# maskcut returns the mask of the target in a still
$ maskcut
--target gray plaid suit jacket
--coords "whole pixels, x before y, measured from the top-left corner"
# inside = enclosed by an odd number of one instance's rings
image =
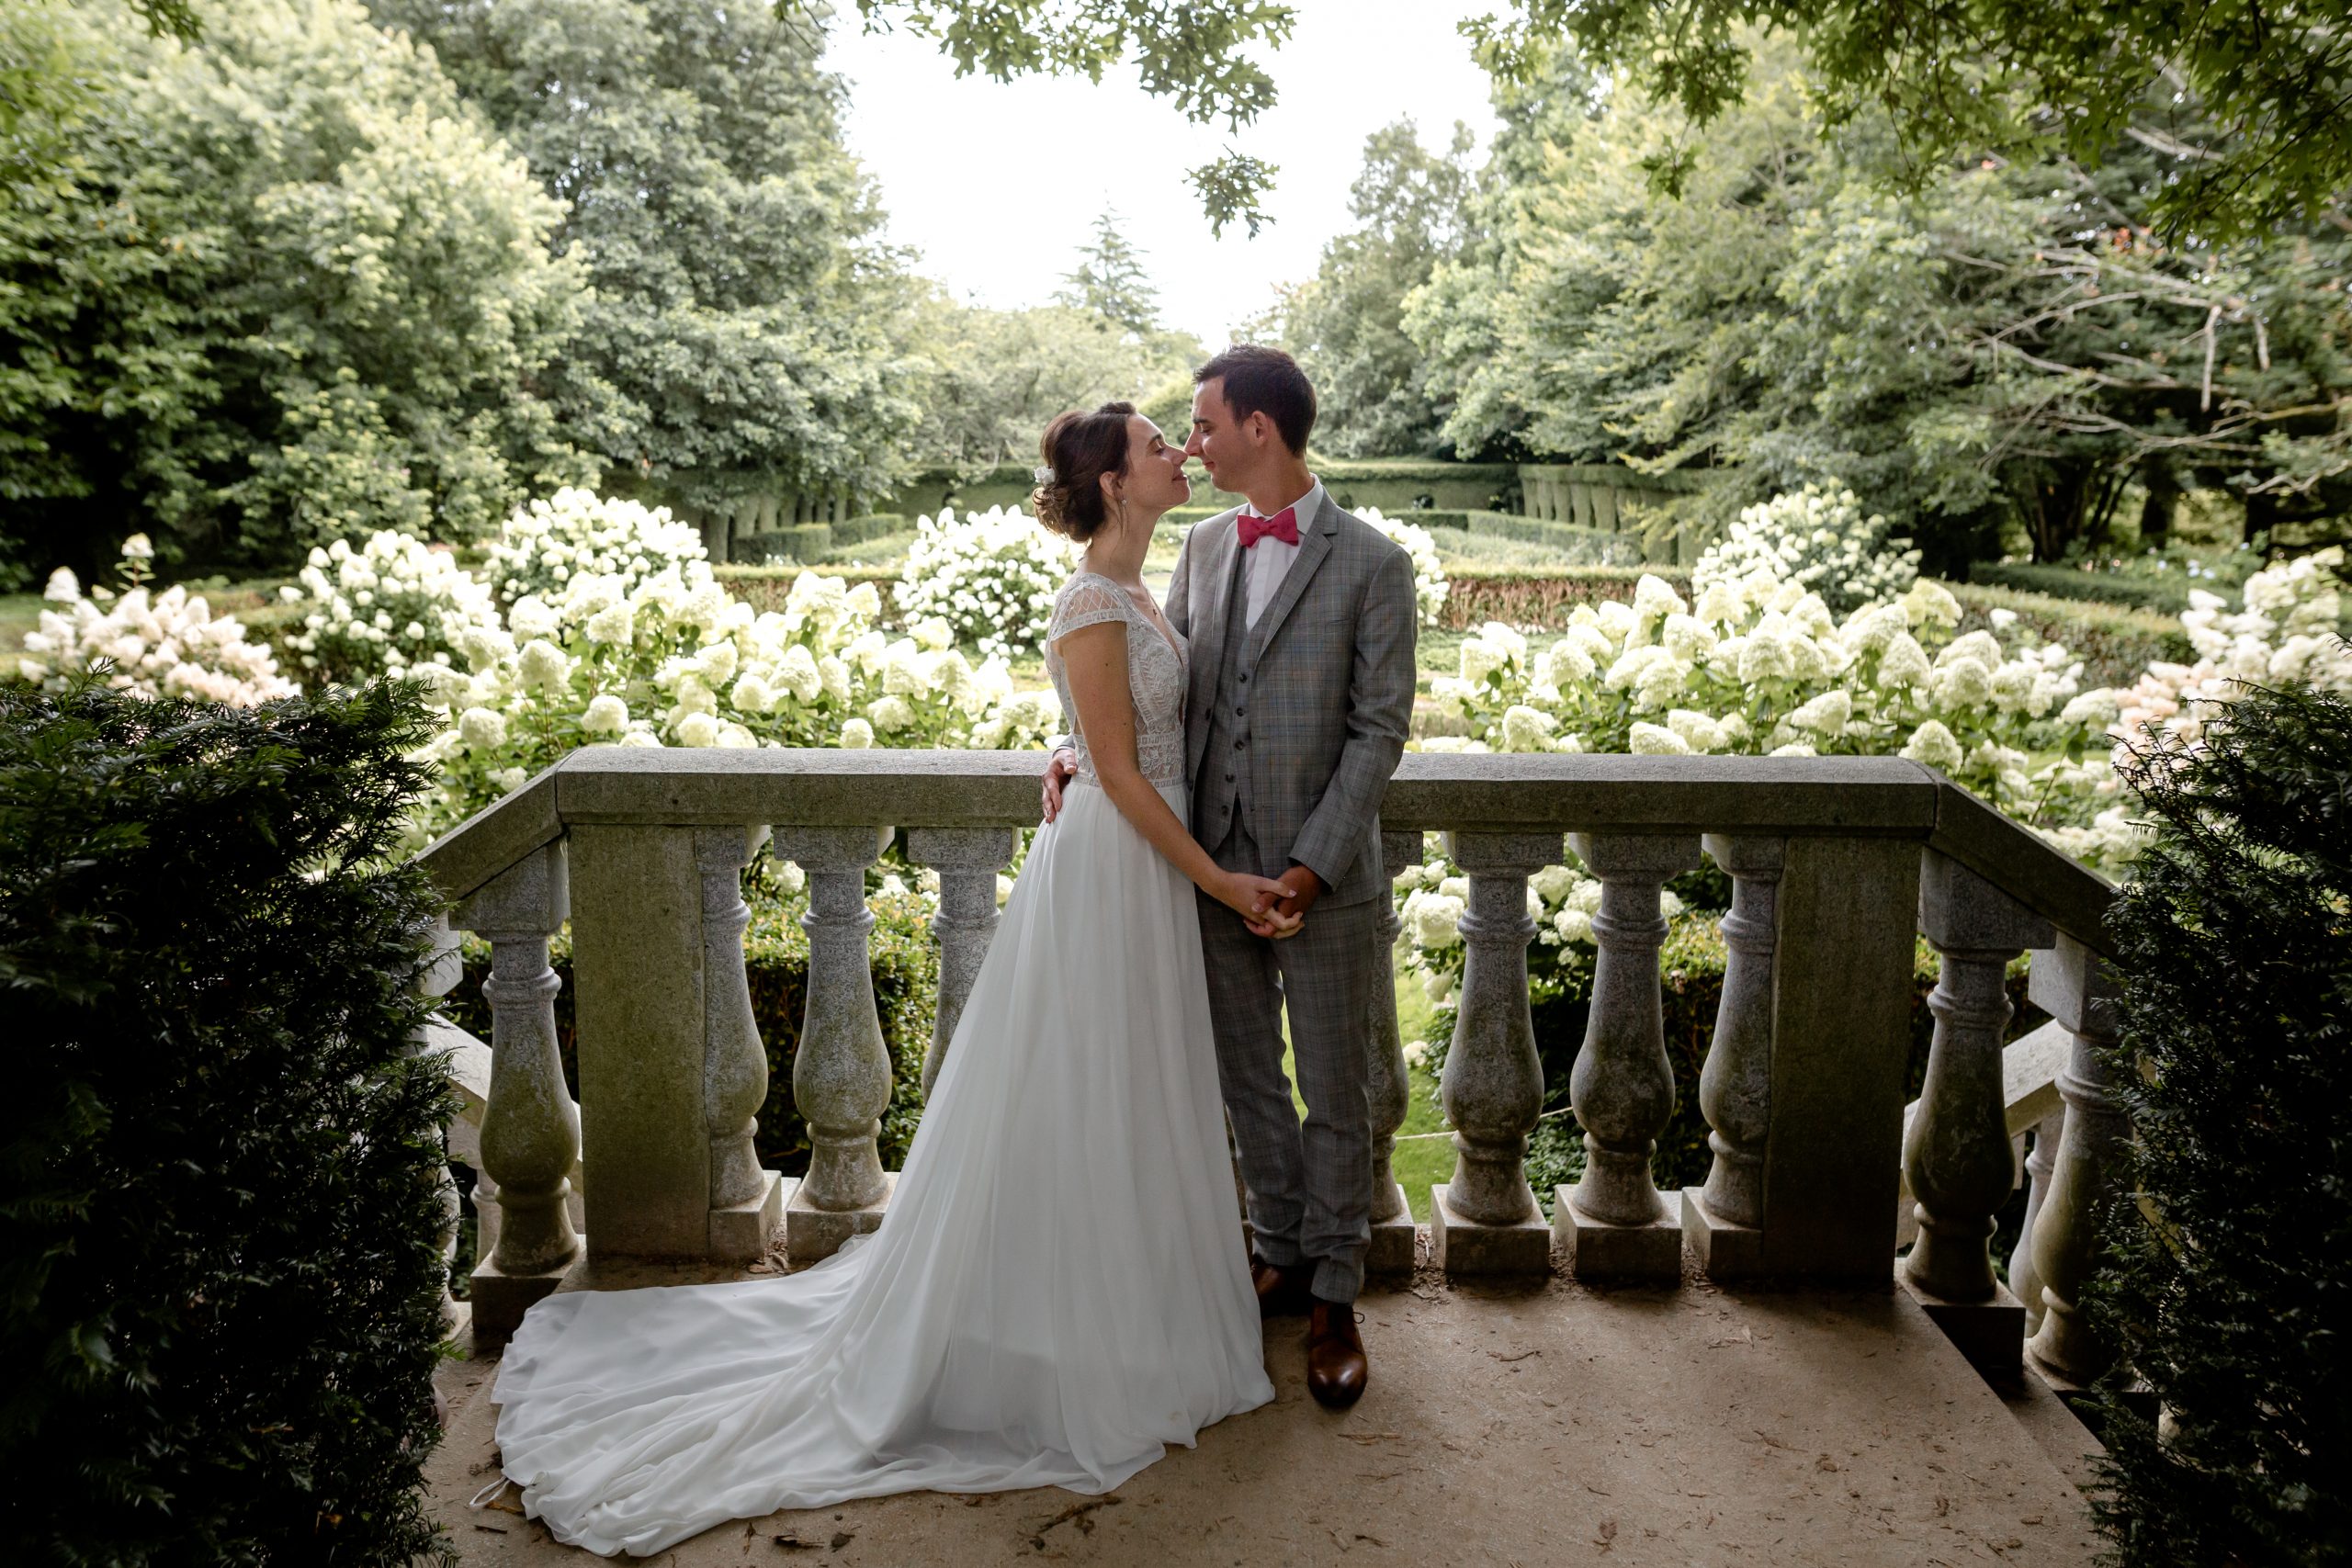
[[[1278,875],[1293,860],[1315,872],[1328,886],[1320,903],[1337,906],[1390,894],[1381,858],[1377,809],[1408,739],[1416,683],[1416,601],[1410,558],[1399,547],[1323,493],[1313,516],[1300,518],[1300,548],[1273,598],[1243,645],[1253,674],[1248,763],[1264,874]],[[1163,610],[1193,649],[1187,704],[1187,774],[1195,802],[1213,713],[1223,683],[1227,616],[1246,614],[1246,603],[1235,603],[1238,507],[1196,525],[1185,538]]]

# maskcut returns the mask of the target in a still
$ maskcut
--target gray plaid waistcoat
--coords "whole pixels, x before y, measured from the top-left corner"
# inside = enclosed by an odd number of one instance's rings
[[[1294,860],[1316,872],[1330,888],[1324,901],[1341,905],[1388,892],[1379,851],[1377,809],[1408,735],[1415,684],[1416,601],[1409,557],[1384,535],[1345,512],[1325,492],[1311,515],[1300,518],[1300,549],[1257,625],[1249,626],[1235,509],[1195,525],[1187,537],[1170,586],[1165,613],[1193,649],[1187,697],[1187,765],[1196,837],[1214,852],[1238,815],[1261,851],[1261,874],[1279,876]]]

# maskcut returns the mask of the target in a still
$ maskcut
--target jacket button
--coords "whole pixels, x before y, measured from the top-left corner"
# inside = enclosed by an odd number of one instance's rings
[[[1236,781],[1236,774],[1228,771],[1224,776],[1226,782],[1231,783]]]
[[[1247,683],[1250,678],[1249,673],[1245,671],[1238,674],[1237,678],[1238,683]]]
[[[1237,739],[1234,743],[1234,750],[1238,750],[1246,748],[1246,739]]]
[[[1235,710],[1235,716],[1237,718],[1246,716],[1246,708],[1238,706]]]

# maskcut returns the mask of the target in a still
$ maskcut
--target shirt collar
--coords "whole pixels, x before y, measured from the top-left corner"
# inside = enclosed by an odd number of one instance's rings
[[[1323,482],[1310,475],[1312,480],[1309,490],[1287,508],[1293,512],[1295,519],[1303,528],[1308,520],[1315,515],[1319,507],[1324,490]],[[1258,513],[1253,504],[1245,499],[1241,511],[1242,515],[1259,517],[1265,514]]]

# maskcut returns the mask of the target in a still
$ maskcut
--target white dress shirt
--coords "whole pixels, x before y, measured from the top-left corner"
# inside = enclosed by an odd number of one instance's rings
[[[1246,627],[1252,629],[1278,591],[1298,552],[1299,545],[1264,536],[1245,550]],[[1290,506],[1302,536],[1307,524],[1317,513],[1325,487],[1316,479],[1307,491]],[[1250,518],[1263,515],[1246,501],[1240,513]]]

